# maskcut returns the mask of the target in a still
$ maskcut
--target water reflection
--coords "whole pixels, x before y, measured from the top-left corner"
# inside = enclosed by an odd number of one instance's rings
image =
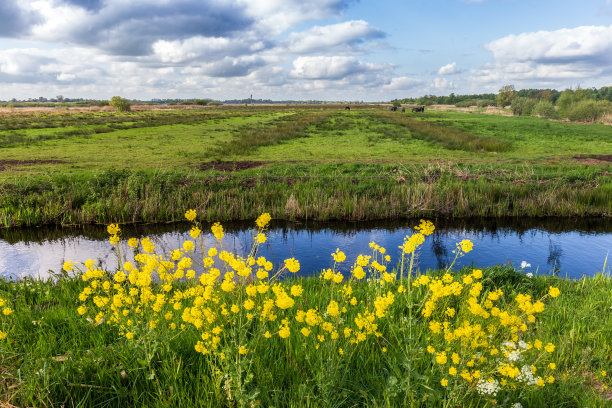
[[[480,267],[511,263],[518,267],[524,260],[532,265],[527,272],[550,273],[557,271],[563,276],[574,278],[595,273],[602,270],[607,253],[612,249],[612,220],[592,219],[569,220],[565,219],[531,219],[527,218],[499,219],[478,218],[454,220],[443,219],[435,220],[436,232],[428,238],[420,253],[417,264],[421,269],[446,267],[452,260],[455,243],[465,238],[474,241],[474,250],[459,261],[459,266],[475,265]],[[349,261],[353,261],[359,253],[369,253],[368,243],[374,241],[386,248],[396,260],[404,235],[412,233],[411,227],[417,224],[418,220],[351,223],[347,222],[276,222],[271,225],[268,243],[261,252],[276,264],[292,256],[299,258],[304,273],[317,273],[331,264],[330,254],[338,247],[345,252]],[[104,226],[89,226],[76,228],[40,228],[0,230],[0,276],[16,278],[27,276],[47,278],[49,270],[58,271],[65,260],[84,261],[88,258],[96,258],[103,267],[112,269],[117,266],[117,258],[107,241],[108,235]],[[159,249],[167,252],[178,247],[187,238],[190,225],[186,223],[129,225],[122,227],[124,238],[150,236]],[[248,252],[252,238],[251,223],[226,223],[225,228],[224,248],[240,253]],[[204,237],[208,246],[216,245],[214,238],[209,234]],[[350,265],[343,266],[346,273]]]

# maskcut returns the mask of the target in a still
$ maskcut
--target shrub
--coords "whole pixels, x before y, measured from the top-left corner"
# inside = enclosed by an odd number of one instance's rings
[[[532,112],[537,102],[537,100],[524,97],[517,97],[512,100],[511,109],[514,115],[530,115]]]
[[[478,102],[478,100],[474,99],[468,99],[470,100],[466,100],[459,102],[458,102],[454,105],[457,107],[466,107],[477,106]]]
[[[569,106],[566,110],[568,119],[572,121],[594,122],[603,116],[604,114],[612,111],[612,104],[607,101],[581,100]]]
[[[539,100],[535,105],[531,114],[547,118],[557,118],[557,113],[552,103],[548,100]]]
[[[131,106],[130,102],[126,99],[118,96],[113,96],[110,101],[109,104],[116,109],[117,112],[124,112],[129,111],[131,110]]]
[[[495,106],[496,104],[497,103],[493,100],[487,99],[481,99],[477,101],[477,105],[478,107],[482,107]]]

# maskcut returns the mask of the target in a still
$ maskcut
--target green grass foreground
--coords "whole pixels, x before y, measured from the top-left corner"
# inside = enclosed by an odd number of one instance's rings
[[[556,345],[554,360],[557,365],[554,383],[518,396],[501,393],[495,398],[486,398],[473,393],[458,403],[440,389],[439,378],[426,374],[432,370],[431,358],[424,349],[430,332],[414,332],[412,337],[396,342],[384,337],[378,342],[367,342],[349,354],[325,354],[314,349],[300,347],[301,336],[298,332],[285,341],[276,336],[259,344],[245,378],[245,391],[252,400],[244,406],[287,407],[383,407],[418,406],[509,407],[518,401],[525,407],[609,407],[612,399],[610,377],[601,375],[601,370],[612,371],[611,350],[612,326],[612,278],[603,274],[579,280],[568,280],[547,276],[528,277],[508,267],[485,268],[482,281],[485,288],[501,288],[510,303],[517,293],[530,293],[535,298],[544,295],[550,286],[558,287],[562,295],[550,302],[535,324],[534,333],[545,345],[548,341]],[[17,282],[0,281],[0,297],[7,299],[13,310],[8,337],[0,343],[0,406],[56,406],[103,407],[110,406],[175,407],[198,406],[205,407],[238,406],[242,396],[224,386],[223,374],[210,372],[204,356],[193,349],[198,337],[190,333],[180,334],[158,348],[148,364],[132,342],[118,335],[117,327],[104,324],[96,326],[77,313],[77,295],[88,284],[80,279],[62,276],[52,281],[25,280]],[[311,306],[328,302],[319,289],[321,282],[319,278],[294,278],[304,289],[300,302]],[[403,312],[399,311],[384,332],[401,331]],[[402,351],[408,347],[413,351],[409,360]],[[369,290],[365,281],[355,291]],[[444,271],[429,271],[429,275],[441,275]],[[394,288],[407,281],[393,282]],[[286,341],[295,342],[290,349]],[[381,346],[386,346],[387,352],[381,352]],[[308,370],[300,361],[309,363]]]
[[[612,216],[612,133],[607,125],[554,122],[536,117],[508,117],[472,113],[427,111],[423,114],[391,112],[382,107],[356,106],[349,112],[339,106],[226,107],[186,110],[115,113],[106,112],[5,114],[0,122],[0,225],[6,227],[51,224],[72,224],[122,222],[149,222],[181,220],[183,208],[194,208],[208,220],[247,220],[266,210],[276,219],[294,218],[360,220],[428,216]]]

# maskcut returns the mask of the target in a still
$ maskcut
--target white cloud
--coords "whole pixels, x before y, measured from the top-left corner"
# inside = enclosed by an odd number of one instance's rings
[[[458,71],[456,67],[456,62],[453,62],[448,64],[441,67],[438,71],[438,75],[449,75],[458,73]]]
[[[432,87],[439,91],[443,91],[455,88],[455,87],[454,83],[446,78],[434,78],[433,82],[432,83]]]
[[[471,79],[474,84],[490,85],[489,90],[510,82],[520,87],[540,86],[560,88],[598,77],[603,77],[612,74],[612,26],[582,26],[577,28],[533,32],[507,36],[486,44],[485,48],[493,53],[494,60],[480,68],[471,70]]]
[[[358,61],[355,57],[343,56],[313,56],[311,57],[299,57],[293,61],[294,68],[290,74],[293,77],[303,79],[319,79],[336,80],[352,75],[370,72],[377,72],[387,69],[389,67],[381,64],[365,63]]]
[[[484,46],[493,53],[495,60],[502,62],[529,61],[545,64],[557,64],[579,62],[589,62],[595,65],[612,61],[612,26],[584,26],[576,28],[551,31],[541,31],[508,36],[494,41]]]
[[[335,52],[345,50],[352,52],[358,51],[357,46],[370,39],[380,38],[384,37],[384,33],[380,30],[370,25],[366,22],[362,20],[353,20],[332,25],[322,26],[315,26],[308,30],[303,32],[297,32],[291,33],[288,37],[288,48],[290,52],[300,54],[318,52]]]
[[[176,64],[183,63],[195,60],[217,60],[222,59],[228,56],[240,56],[258,53],[266,48],[266,44],[262,41],[256,41],[250,42],[240,38],[208,37],[197,36],[183,40],[168,41],[164,40],[158,40],[152,45],[154,56],[164,63],[171,63]]]
[[[402,91],[411,90],[423,84],[423,81],[419,79],[403,76],[399,77],[395,77],[391,79],[389,83],[383,86],[384,90],[397,91]]]
[[[259,29],[266,30],[272,35],[277,35],[289,29],[307,21],[316,20],[333,16],[339,17],[346,4],[346,0],[259,0],[255,1],[251,0],[235,0],[235,3],[245,10],[246,14],[251,17],[256,21],[256,25]]]

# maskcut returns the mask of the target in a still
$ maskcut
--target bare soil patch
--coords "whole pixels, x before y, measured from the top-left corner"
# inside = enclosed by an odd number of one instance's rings
[[[233,172],[262,166],[269,163],[264,161],[213,161],[207,162],[201,164],[199,168],[202,171],[214,169],[215,170],[227,172]]]
[[[612,162],[612,154],[607,154],[609,155],[577,155],[573,156],[573,158],[585,164],[589,164],[598,165],[605,164],[601,162]]]
[[[59,160],[49,159],[51,160],[0,160],[0,171],[6,170],[12,167],[27,166],[32,165],[55,164],[61,164],[66,162]]]

